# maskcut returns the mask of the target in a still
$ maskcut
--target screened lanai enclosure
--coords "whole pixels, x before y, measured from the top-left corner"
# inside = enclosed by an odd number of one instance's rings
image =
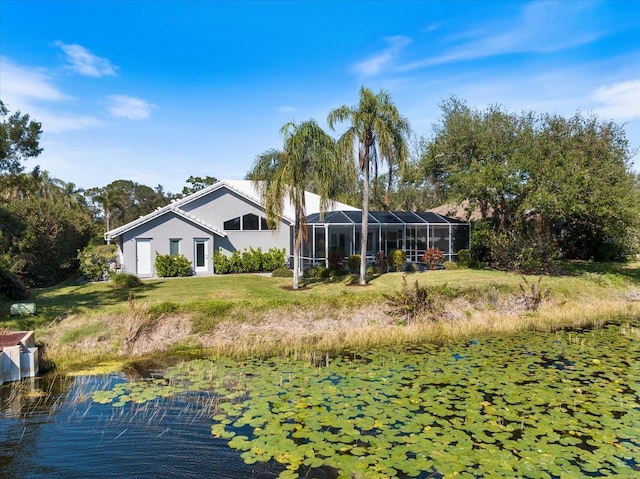
[[[457,261],[457,252],[462,249],[470,249],[470,224],[456,219],[429,212],[399,212],[375,211],[369,213],[367,247],[366,255],[368,262],[372,262],[376,254],[381,251],[388,255],[392,251],[398,249],[405,251],[408,262],[420,262],[426,249],[436,247],[444,253],[446,260]],[[336,250],[344,252],[345,257],[355,254],[360,254],[362,211],[335,211],[326,213],[321,217],[320,213],[307,216],[309,238],[303,245],[303,260],[305,264],[326,264],[329,252]]]

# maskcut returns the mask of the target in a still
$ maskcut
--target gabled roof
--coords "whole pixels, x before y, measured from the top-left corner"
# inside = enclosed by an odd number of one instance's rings
[[[259,192],[251,180],[222,180],[183,198],[175,201],[164,207],[160,208],[125,225],[105,233],[105,239],[110,240],[165,214],[172,212],[222,237],[227,237],[226,233],[218,228],[181,209],[181,207],[220,189],[225,188],[239,195],[259,207],[264,207]],[[305,198],[306,210],[308,214],[320,213],[320,196],[309,192],[305,192]],[[283,216],[283,220],[291,224],[295,223],[295,208],[289,199],[285,197]],[[343,203],[334,201],[328,206],[327,211],[343,210],[350,211],[360,211],[359,209]]]
[[[174,213],[192,223],[202,227],[212,233],[222,237],[227,237],[226,233],[218,228],[175,206],[175,203],[172,203],[151,213],[120,227],[105,233],[105,239],[109,240],[117,237],[127,232],[152,220],[162,216],[168,213]]]

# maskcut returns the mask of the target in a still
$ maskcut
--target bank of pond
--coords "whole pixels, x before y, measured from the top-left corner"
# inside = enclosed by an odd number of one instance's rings
[[[241,361],[203,358],[159,366],[131,367],[120,373],[83,376],[49,376],[1,387],[0,477],[92,478],[121,477],[299,478],[489,478],[638,477],[640,473],[640,320],[605,325],[602,329],[535,332],[415,347],[346,352],[335,356],[320,354],[306,359],[258,358]]]

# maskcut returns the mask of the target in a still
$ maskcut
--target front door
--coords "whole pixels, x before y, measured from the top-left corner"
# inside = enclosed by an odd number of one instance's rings
[[[208,239],[195,239],[194,270],[196,274],[206,273],[209,271],[208,264]]]
[[[151,239],[136,239],[136,274],[139,276],[152,276],[151,263]]]

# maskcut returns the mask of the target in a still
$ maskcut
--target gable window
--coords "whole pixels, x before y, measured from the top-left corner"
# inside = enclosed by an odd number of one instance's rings
[[[250,213],[249,213],[242,216],[227,220],[223,224],[224,230],[230,231],[234,230],[253,231],[258,231],[260,230],[265,231],[269,230],[267,220],[264,216],[260,216]]]
[[[259,230],[260,224],[258,216],[250,213],[243,216],[242,221],[242,230]]]
[[[170,239],[170,249],[169,253],[172,257],[173,256],[180,254],[180,239]]]
[[[224,222],[224,230],[240,230],[240,217],[237,217]]]

